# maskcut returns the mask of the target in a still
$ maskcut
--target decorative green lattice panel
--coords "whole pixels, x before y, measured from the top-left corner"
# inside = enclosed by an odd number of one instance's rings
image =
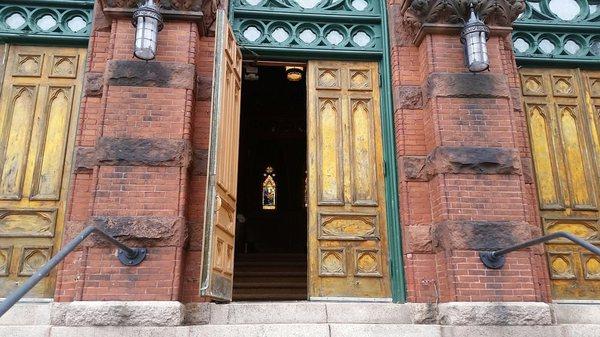
[[[568,65],[585,65],[600,66],[600,0],[536,0],[527,2],[527,7],[525,11],[514,23],[515,30],[512,37],[515,55],[519,64],[555,65],[559,64]]]
[[[47,43],[66,43],[77,44],[87,43],[91,29],[94,0],[37,0],[23,1],[0,1],[0,41],[5,42],[30,43],[42,42]]]
[[[382,13],[379,0],[233,0],[232,5],[233,25],[234,31],[242,48],[260,55],[268,55],[309,56],[329,54],[351,53],[360,58],[379,57],[383,49],[381,22]]]

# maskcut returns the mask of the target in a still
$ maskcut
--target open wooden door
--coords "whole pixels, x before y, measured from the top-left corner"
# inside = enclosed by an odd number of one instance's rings
[[[215,58],[214,65],[210,140],[208,160],[208,175],[205,210],[204,243],[201,295],[208,296],[217,301],[231,301],[232,295],[235,237],[235,223],[236,211],[240,110],[242,58],[233,33],[223,10],[218,10],[215,44]]]
[[[309,254],[309,295],[310,299],[331,297],[374,298],[390,298],[390,292],[386,229],[384,180],[379,89],[378,81],[379,77],[378,64],[373,62],[310,61],[308,67],[307,77],[308,85],[308,160],[309,184],[308,248]]]

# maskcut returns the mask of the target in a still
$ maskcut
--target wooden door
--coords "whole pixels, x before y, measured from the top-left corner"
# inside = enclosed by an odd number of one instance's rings
[[[600,111],[600,72],[582,71],[575,69],[537,69],[525,68],[520,70],[525,109],[528,119],[532,151],[537,182],[539,204],[544,232],[548,234],[557,231],[566,231],[599,245],[600,243],[599,185],[600,167],[599,115]],[[553,299],[600,299],[600,257],[596,256],[565,239],[558,239],[545,244],[548,259]]]
[[[309,198],[308,234],[309,262],[309,294],[311,298],[343,297],[390,298],[390,292],[387,247],[383,164],[378,64],[373,62],[310,61],[307,74],[308,92],[308,158]]]
[[[8,49],[1,93],[0,114],[0,298],[16,288],[46,262],[59,248],[64,219],[65,202],[68,186],[76,124],[76,113],[78,109],[86,50],[82,48],[62,48],[10,45]],[[27,297],[52,297],[56,277],[54,272],[32,289]]]
[[[223,10],[218,10],[217,27],[215,42],[215,58],[214,62],[211,122],[205,216],[204,250],[201,294],[220,301],[231,301],[233,282],[233,270],[235,239],[235,224],[236,212],[240,111],[242,58],[233,33]]]

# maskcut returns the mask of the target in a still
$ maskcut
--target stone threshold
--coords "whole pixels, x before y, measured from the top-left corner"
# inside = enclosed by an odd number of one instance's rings
[[[129,302],[107,301],[77,301],[61,303],[19,303],[0,319],[0,330],[4,330],[3,326],[102,327],[175,327],[209,325],[220,326],[325,325],[343,325],[428,326],[474,328],[482,326],[525,327],[554,327],[564,325],[600,325],[600,304],[575,304],[527,302],[456,302],[436,304],[412,303],[403,304],[352,302],[241,302],[226,304],[202,303],[183,304],[175,301],[133,301]]]

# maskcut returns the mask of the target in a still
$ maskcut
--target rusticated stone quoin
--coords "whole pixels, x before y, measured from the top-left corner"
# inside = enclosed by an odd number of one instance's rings
[[[195,77],[195,65],[184,63],[162,62],[128,61],[122,60],[112,60],[108,62],[107,73],[107,81],[108,85],[117,86],[157,87],[188,89],[194,89]]]
[[[510,27],[512,23],[525,9],[525,0],[405,0],[403,4],[403,20],[410,26],[417,31],[424,23],[461,24],[468,18],[470,5],[473,4],[476,12],[485,23],[491,26],[499,26]]]
[[[410,86],[399,86],[394,88],[394,101],[397,102],[396,107],[403,109],[421,109],[423,106],[423,99],[422,88],[419,86]]]
[[[446,221],[432,225],[432,231],[433,243],[434,249],[439,250],[464,249],[465,250],[495,250],[507,247],[530,239],[531,235],[530,225],[525,222],[499,221]]]
[[[403,170],[406,181],[429,181],[434,175],[447,173],[460,174],[515,174],[520,175],[522,172],[519,155],[516,149],[485,147],[446,147],[442,146],[437,148],[430,154],[426,157],[414,156],[407,156],[403,158]]]
[[[87,97],[98,97],[102,96],[103,90],[103,74],[89,72],[85,74],[84,91],[84,95]]]
[[[76,152],[75,159],[74,172],[83,172],[91,170],[98,165],[98,162],[95,155],[95,149],[90,147],[77,147]]]
[[[185,167],[189,166],[191,159],[191,147],[188,140],[179,140],[156,138],[123,138],[103,137],[99,139],[95,148],[78,148],[75,163],[75,171],[79,171],[92,168],[99,165],[104,166],[158,166]]]
[[[428,78],[424,88],[425,97],[425,101],[435,97],[468,98],[506,98],[510,96],[505,76],[492,74],[448,73],[432,73]]]
[[[433,252],[432,239],[430,231],[430,226],[409,226],[407,227],[409,250],[410,253],[424,253]]]
[[[97,226],[104,229],[110,234],[123,241],[131,243],[142,244],[148,246],[179,246],[183,244],[187,237],[186,228],[183,218],[173,217],[133,216],[95,216],[90,219],[89,224]],[[102,238],[94,237],[93,243],[100,244],[105,242]]]

